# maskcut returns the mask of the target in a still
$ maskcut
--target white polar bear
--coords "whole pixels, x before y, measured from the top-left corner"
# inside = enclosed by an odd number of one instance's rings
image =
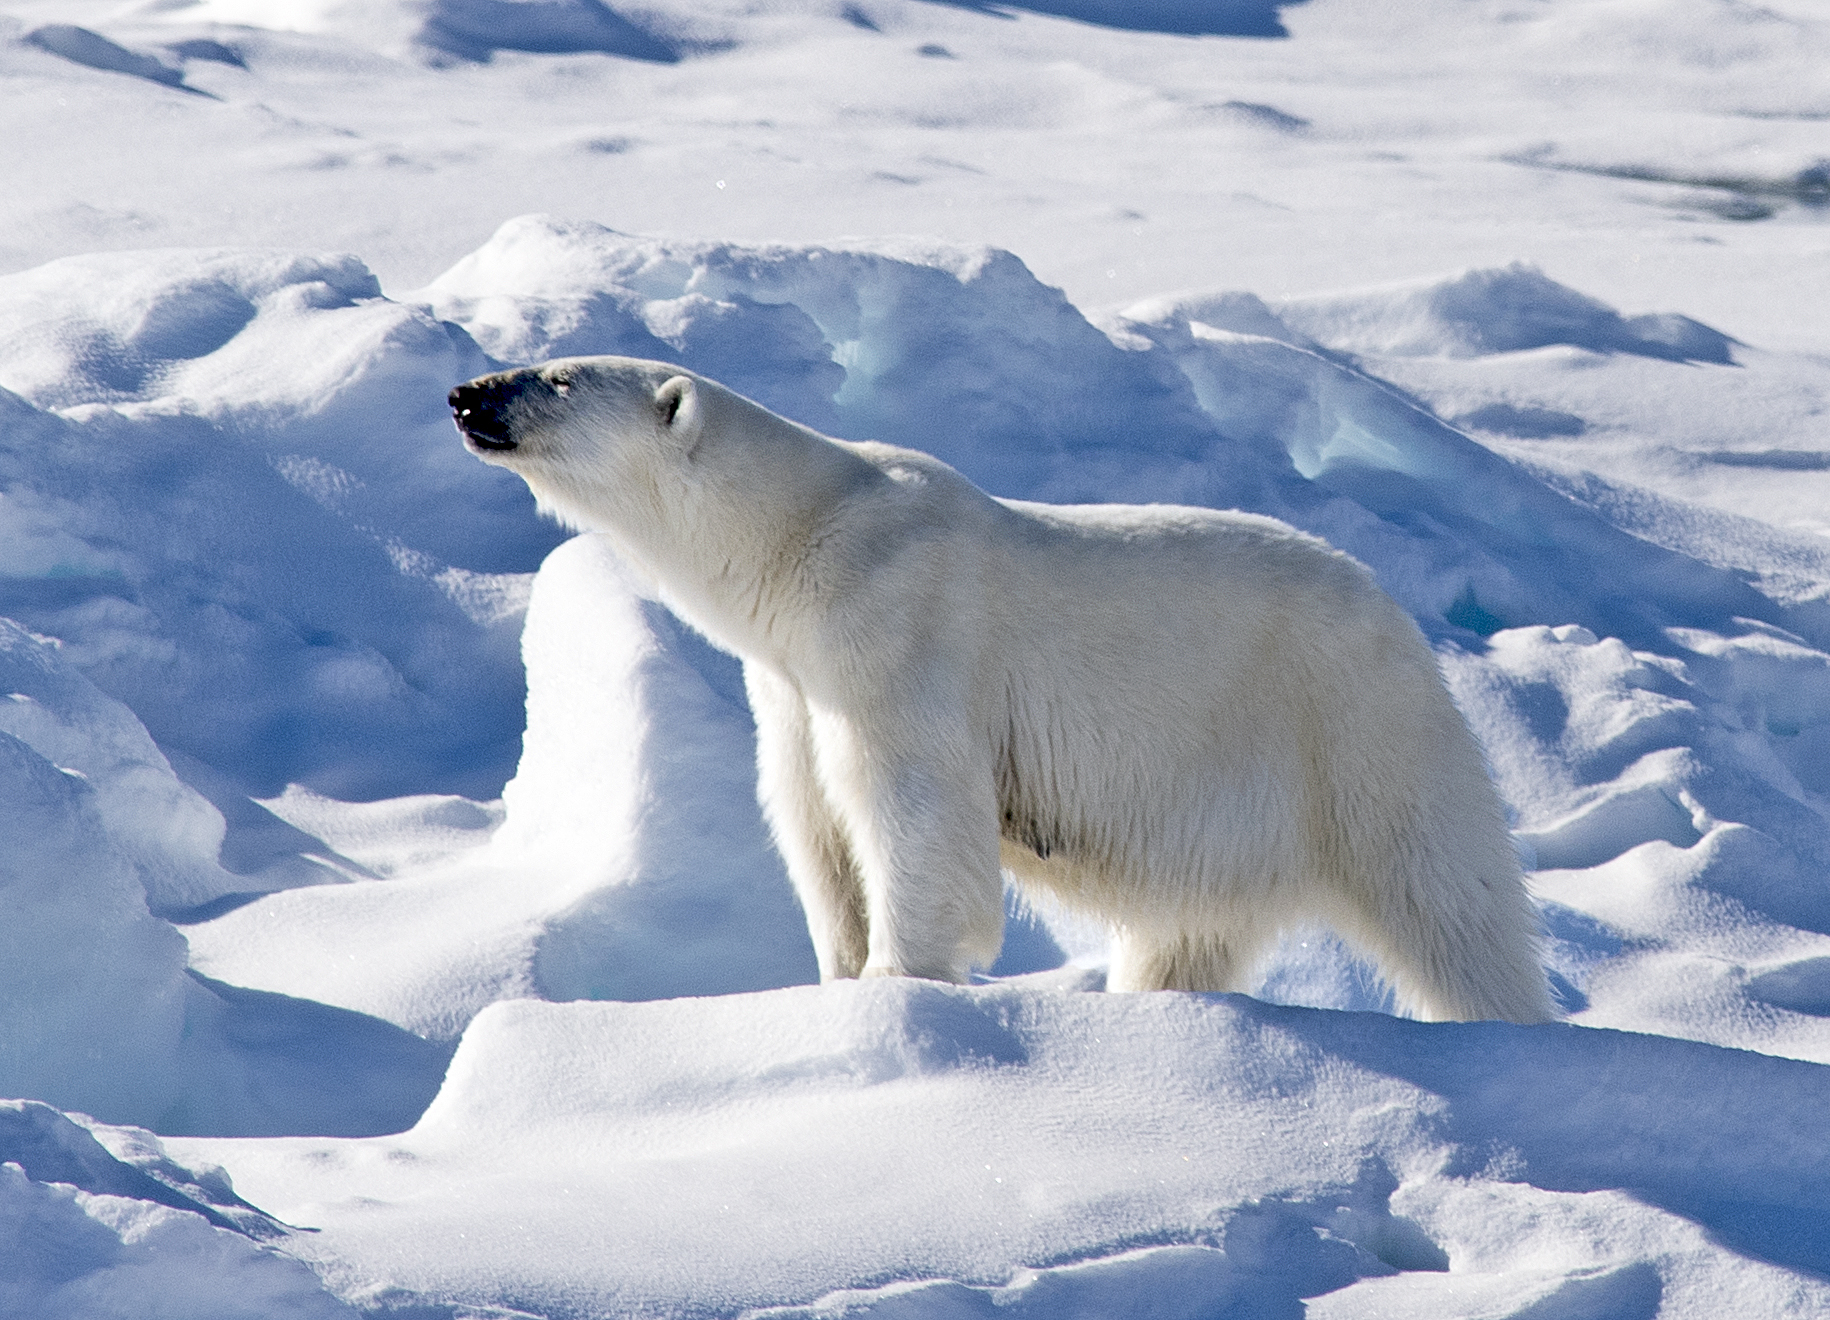
[[[451,391],[457,422],[472,452],[523,477],[547,513],[610,536],[685,620],[741,659],[758,728],[759,796],[806,914],[823,979],[899,974],[960,982],[998,953],[1003,918],[1001,871],[1114,928],[1113,989],[1239,990],[1281,928],[1319,918],[1375,961],[1407,1010],[1422,1017],[1540,1021],[1553,1016],[1522,878],[1481,756],[1416,626],[1356,561],[1270,517],[1174,506],[1058,506],[993,499],[939,460],[904,448],[830,440],[696,375],[663,363],[597,356],[480,377]]]

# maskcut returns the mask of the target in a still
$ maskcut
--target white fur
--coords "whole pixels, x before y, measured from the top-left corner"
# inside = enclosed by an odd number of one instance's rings
[[[992,499],[933,457],[880,444],[831,441],[708,381],[658,362],[588,357],[480,380],[520,391],[498,409],[519,447],[480,455],[522,475],[548,512],[608,535],[658,582],[674,611],[741,659],[758,728],[760,797],[807,915],[823,978],[905,974],[956,981],[994,960],[1002,935],[1001,871],[1115,928],[1112,989],[1241,990],[1281,928],[1320,919],[1376,962],[1408,1010],[1422,1017],[1542,1020],[1552,1015],[1521,877],[1483,761],[1416,627],[1353,559],[1261,515],[1169,506],[1056,506]]]

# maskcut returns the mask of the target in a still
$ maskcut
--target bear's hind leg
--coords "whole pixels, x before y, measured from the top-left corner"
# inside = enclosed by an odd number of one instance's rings
[[[1120,929],[1115,936],[1106,987],[1111,991],[1178,990],[1204,992],[1244,991],[1264,951],[1265,937],[1250,932],[1219,933],[1147,930],[1130,927]]]
[[[1556,1020],[1557,1016],[1538,955],[1535,918],[1515,873],[1497,867],[1484,875],[1455,875],[1454,883],[1410,884],[1382,903],[1362,901],[1360,920],[1337,922],[1341,934],[1372,958],[1394,990],[1402,1012],[1422,1020],[1501,1020],[1527,1024]]]
[[[1529,1024],[1557,1018],[1539,956],[1537,922],[1495,800],[1476,800],[1459,816],[1437,807],[1437,815],[1448,822],[1381,849],[1363,848],[1356,884],[1343,884],[1334,923],[1340,934],[1374,960],[1395,992],[1402,1012],[1423,1020],[1501,1020]],[[1477,789],[1492,797],[1484,778],[1467,781]]]

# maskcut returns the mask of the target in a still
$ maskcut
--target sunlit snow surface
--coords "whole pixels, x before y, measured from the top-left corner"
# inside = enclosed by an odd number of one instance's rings
[[[591,0],[0,2],[0,122],[10,156],[0,235],[0,625],[0,1096],[0,1286],[0,1315],[44,1317],[540,1316],[1491,1317],[1812,1316],[1830,1304],[1830,212],[1830,21],[1801,0],[1462,0],[1391,7],[1225,0],[598,5]],[[490,366],[595,351],[677,360],[828,433],[920,446],[1006,497],[1185,501],[1275,513],[1363,558],[1428,633],[1514,815],[1567,1025],[1409,1024],[1326,931],[1291,931],[1251,997],[1101,994],[1103,934],[1019,905],[985,985],[813,984],[812,949],[753,802],[752,734],[737,666],[668,616],[601,542],[541,523],[519,482],[468,457],[448,427],[444,391]]]

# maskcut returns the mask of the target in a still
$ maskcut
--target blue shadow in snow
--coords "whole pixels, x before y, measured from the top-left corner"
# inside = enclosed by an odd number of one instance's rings
[[[198,1214],[217,1227],[259,1238],[283,1236],[284,1227],[236,1195],[218,1170],[197,1175],[164,1162],[152,1165],[163,1177],[114,1157],[90,1132],[47,1104],[29,1100],[0,1103],[0,1163],[16,1163],[27,1178],[40,1183],[63,1183],[90,1193],[147,1201]],[[182,1174],[182,1184],[170,1175]]]
[[[1822,1137],[1823,1114],[1830,1113],[1830,1067],[1689,1041],[1567,1025],[1524,1027],[1501,1023],[1418,1023],[1375,1015],[1288,1008],[1232,997],[1247,1016],[1290,1032],[1354,1064],[1427,1090],[1449,1101],[1443,1132],[1462,1152],[1444,1173],[1473,1176],[1499,1151],[1516,1152],[1526,1163],[1520,1179],[1548,1191],[1577,1192],[1615,1189],[1695,1222],[1728,1250],[1830,1280],[1830,1151]]]
[[[457,1043],[429,1041],[381,1019],[305,999],[229,985],[192,972],[186,1024],[190,1089],[185,1098],[158,1121],[157,1130],[164,1135],[259,1137],[270,1136],[379,1136],[411,1129],[437,1094]]]
[[[511,0],[434,0],[419,39],[424,47],[465,61],[487,62],[498,49],[545,54],[579,54],[598,53],[655,63],[677,63],[681,55],[674,45],[596,0],[581,0],[569,5],[515,3]]]
[[[1017,0],[1011,3],[990,3],[985,0],[931,0],[958,8],[1009,17],[1007,10],[1017,9],[1111,28],[1168,34],[1268,38],[1287,38],[1290,34],[1280,20],[1280,9],[1304,0]]]

